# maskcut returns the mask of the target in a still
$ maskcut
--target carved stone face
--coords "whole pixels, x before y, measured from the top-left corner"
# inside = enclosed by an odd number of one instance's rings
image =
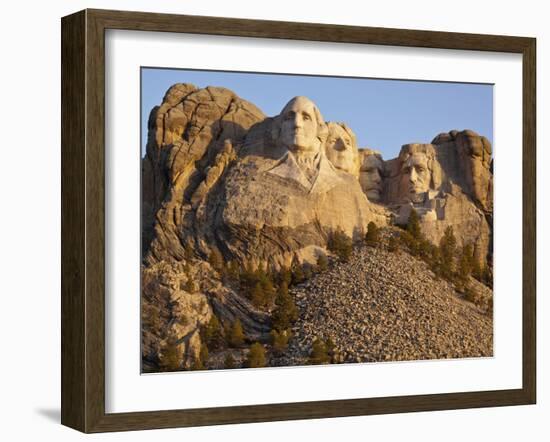
[[[317,152],[320,148],[320,140],[317,138],[319,122],[317,117],[316,106],[312,101],[305,97],[295,97],[285,107],[281,113],[282,122],[280,135],[281,143],[290,150],[296,153],[305,152]]]
[[[428,166],[428,158],[426,154],[421,152],[416,152],[409,156],[402,165],[400,183],[401,195],[407,195],[411,201],[416,202],[430,189],[431,176],[431,172]]]
[[[371,151],[365,151],[362,156],[363,156],[360,172],[360,185],[370,201],[378,202],[381,198],[382,190],[383,162],[379,154]]]
[[[328,136],[326,144],[326,153],[329,160],[336,168],[348,173],[358,176],[359,167],[359,158],[358,151],[353,133],[350,129],[337,123],[328,123]]]

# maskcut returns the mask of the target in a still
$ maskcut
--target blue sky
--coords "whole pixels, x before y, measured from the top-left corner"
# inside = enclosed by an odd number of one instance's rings
[[[368,147],[380,150],[385,160],[398,156],[401,145],[414,142],[429,143],[438,133],[453,130],[471,129],[488,138],[493,143],[493,85],[479,84],[331,77],[249,73],[152,68],[141,68],[142,107],[141,111],[142,125],[142,153],[145,149],[148,114],[153,107],[160,104],[167,89],[175,83],[191,83],[199,87],[218,86],[230,89],[242,98],[252,102],[268,116],[276,116],[291,98],[298,95],[305,95],[316,103],[326,121],[346,122],[356,134],[359,147]]]

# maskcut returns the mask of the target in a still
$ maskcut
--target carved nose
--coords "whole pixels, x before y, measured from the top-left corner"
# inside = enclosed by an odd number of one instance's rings
[[[334,146],[336,150],[340,151],[344,151],[346,148],[345,144],[342,140],[338,140]]]
[[[417,176],[416,172],[414,168],[412,168],[410,174],[410,179],[409,179],[411,183],[412,183],[416,182],[417,178]]]

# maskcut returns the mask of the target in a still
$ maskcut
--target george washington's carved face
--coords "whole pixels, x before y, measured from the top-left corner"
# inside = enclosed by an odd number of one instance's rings
[[[347,126],[336,123],[328,123],[328,136],[325,149],[327,157],[336,168],[348,173],[358,176],[359,168],[359,157],[354,134]]]
[[[286,105],[281,114],[282,119],[280,137],[281,143],[291,151],[298,154],[302,152],[319,152],[321,144],[318,135],[319,125],[323,123],[319,119],[319,112],[313,102],[305,97],[295,97]]]

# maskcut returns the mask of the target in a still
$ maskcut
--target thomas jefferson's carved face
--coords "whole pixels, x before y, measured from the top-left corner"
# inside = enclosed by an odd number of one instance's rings
[[[335,123],[329,123],[329,133],[326,145],[326,153],[329,160],[336,168],[356,176],[358,175],[358,164],[359,160],[357,147],[352,135],[352,134],[339,124]]]
[[[320,147],[320,140],[317,138],[319,121],[317,120],[315,104],[310,100],[305,97],[296,97],[287,104],[281,113],[282,122],[280,135],[282,144],[290,150],[297,153],[304,152],[312,152],[319,151]]]
[[[400,185],[401,189],[403,195],[408,195],[412,202],[418,200],[419,196],[422,195],[429,190],[431,179],[431,172],[428,167],[428,159],[426,154],[421,152],[416,152],[409,156],[402,165]]]
[[[381,198],[382,188],[382,181],[383,163],[378,155],[366,153],[364,154],[361,166],[360,181],[362,188],[370,201],[378,202]]]

